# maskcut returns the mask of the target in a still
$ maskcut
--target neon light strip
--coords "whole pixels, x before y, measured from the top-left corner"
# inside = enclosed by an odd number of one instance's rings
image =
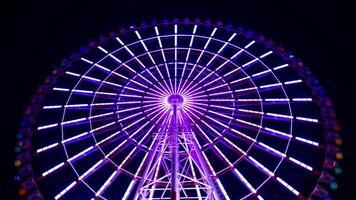
[[[299,192],[295,189],[292,187],[287,183],[283,180],[281,178],[277,177],[276,179],[284,186],[288,189],[294,194],[297,196],[299,195]]]
[[[65,163],[63,162],[57,165],[42,173],[42,177],[44,177],[60,168],[60,167],[64,166]]]
[[[305,139],[301,137],[296,136],[295,139],[305,143],[310,144],[315,146],[319,146],[319,143],[309,140]]]
[[[269,51],[259,57],[261,59],[268,56],[269,55],[273,53],[273,51]]]
[[[50,145],[43,147],[39,149],[38,148],[36,152],[39,153],[47,150],[55,147],[59,145],[58,141],[57,143],[54,143]]]
[[[62,140],[63,145],[64,144],[80,138],[81,137],[85,136],[89,134],[89,132],[85,132],[80,134],[79,134],[64,140]]]
[[[55,124],[51,124],[38,127],[37,130],[41,130],[55,127],[59,125],[58,123],[53,123]]]
[[[290,160],[299,165],[303,167],[304,168],[308,169],[310,171],[314,170],[313,169],[313,168],[308,165],[307,165],[304,163],[300,161],[299,161],[296,159],[292,157],[289,157],[289,161]]]
[[[76,181],[74,181],[63,190],[58,194],[55,196],[55,200],[59,199],[61,197],[68,191],[76,184]]]
[[[316,119],[310,118],[300,117],[296,117],[297,121],[298,120],[310,122],[318,123],[318,120]]]
[[[265,144],[261,142],[258,142],[258,144],[267,149],[271,151],[284,158],[285,157],[287,156],[283,153]]]
[[[235,167],[234,172],[245,185],[251,192],[255,194],[256,193],[256,189],[252,186],[242,174],[241,174]]]

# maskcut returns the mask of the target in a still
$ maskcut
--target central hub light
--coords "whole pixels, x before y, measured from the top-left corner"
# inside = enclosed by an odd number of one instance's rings
[[[180,95],[174,94],[176,95],[170,95],[168,98],[168,103],[171,105],[179,105],[183,104],[184,100],[184,98]]]

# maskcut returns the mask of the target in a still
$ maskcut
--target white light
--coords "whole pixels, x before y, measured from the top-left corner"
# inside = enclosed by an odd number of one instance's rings
[[[252,157],[250,156],[248,156],[249,160],[250,160],[256,164],[258,166],[270,176],[273,176],[276,175],[267,168],[259,162]]]
[[[131,189],[135,183],[135,179],[133,180],[131,180],[131,181],[122,199],[122,200],[126,200],[128,197],[130,193]]]
[[[276,101],[285,102],[289,102],[290,100],[291,99],[283,98],[272,98],[270,99],[265,99],[265,101]]]
[[[101,80],[96,78],[91,77],[83,75],[82,77],[86,79],[91,80],[97,82],[101,82]]]
[[[293,98],[292,101],[312,101],[312,98]]]
[[[287,156],[283,153],[265,144],[261,142],[258,142],[260,145],[273,152],[283,157],[285,157]]]
[[[71,105],[67,105],[63,106],[66,108],[70,108],[81,107],[85,107],[89,105],[87,104],[73,104]]]
[[[266,115],[277,117],[291,119],[293,119],[293,116],[279,114],[273,113],[266,113]]]
[[[316,146],[319,146],[319,143],[309,140],[299,137],[295,137],[295,139],[300,141],[306,143]]]
[[[239,178],[248,188],[251,192],[256,193],[256,191],[253,187],[240,172],[235,168],[234,171],[235,173]]]
[[[84,93],[89,94],[93,93],[93,91],[83,90],[76,89],[72,89],[72,92]]]
[[[102,159],[100,160],[95,164],[91,167],[77,179],[81,180],[84,179],[87,175],[100,165],[104,160],[105,159]]]
[[[210,36],[204,47],[203,46],[204,51],[208,46],[211,40],[211,38]],[[199,59],[200,61],[200,56]]]
[[[236,35],[236,33],[234,33],[228,40],[229,43]]]
[[[254,40],[252,41],[243,48],[247,49],[248,48],[256,42]]]
[[[261,99],[237,99],[237,101],[244,102],[259,102],[263,100]]]
[[[69,138],[62,141],[62,143],[66,143],[73,140],[77,139],[84,136],[88,134],[88,132],[84,132],[84,133],[79,134],[75,136]]]
[[[114,124],[116,124],[116,122],[112,122],[107,124],[106,124],[91,130],[90,129],[90,133],[92,133],[98,130],[105,128]]]
[[[235,119],[236,121],[249,125],[259,128],[261,128],[263,127],[257,124],[252,123],[244,120],[239,119]]]
[[[281,178],[277,177],[276,179],[284,186],[297,196],[299,195],[299,192],[295,189],[292,187],[287,183],[283,180]]]
[[[52,144],[42,148],[39,149],[35,152],[39,153],[52,148],[58,146],[59,143],[58,142],[53,144]]]
[[[120,38],[116,37],[116,39],[120,44],[124,46],[124,44],[121,40]]]
[[[251,113],[258,114],[265,114],[263,112],[259,111],[250,110],[242,109],[238,109],[238,111]]]
[[[194,25],[193,32],[193,34],[195,34],[197,29],[197,25]]]
[[[72,162],[70,161],[74,160],[79,157],[83,155],[95,147],[93,146],[92,146],[88,147],[88,148],[84,150],[72,157],[67,160],[68,162]]]
[[[233,92],[231,91],[224,91],[226,92],[222,92],[216,93],[208,94],[208,96],[216,96],[226,94],[230,94]],[[201,95],[204,96],[206,95]]]
[[[98,46],[99,49],[105,53],[108,54],[108,51],[103,48],[104,47]]]
[[[90,105],[93,106],[98,106],[108,105],[112,105],[116,104],[112,102],[108,102],[106,103],[95,103]]]
[[[241,92],[246,91],[259,89],[256,87],[250,87],[252,88],[247,88],[235,90],[235,92]]]
[[[97,115],[91,116],[87,119],[93,119],[102,117],[114,114],[114,112],[110,112],[108,113],[101,114]]]
[[[51,106],[44,106],[43,109],[55,109],[63,107],[60,105],[53,105]]]
[[[276,83],[274,84],[263,85],[259,87],[261,88],[266,88],[273,87],[280,86],[283,84],[281,83]]]
[[[55,166],[43,173],[42,174],[43,178],[44,177],[53,172],[61,167],[66,163],[63,162]]]
[[[232,70],[229,72],[223,75],[223,77],[229,76],[231,74],[241,69],[239,66],[238,68],[236,68],[233,70]],[[221,78],[220,76],[219,78]],[[216,78],[215,80],[217,80]]]
[[[230,82],[230,84],[236,83],[250,78],[249,76],[243,78]]]
[[[296,117],[297,120],[306,121],[311,122],[318,123],[318,119],[307,118],[303,117]]]
[[[54,91],[70,91],[70,89],[62,88],[53,88]]]
[[[155,29],[156,35],[159,35],[159,32],[157,26],[155,26]]]
[[[284,82],[285,85],[299,83],[303,81],[299,79],[300,80],[296,80]]]
[[[242,67],[245,67],[257,61],[259,59],[257,58],[254,59],[242,65]]]
[[[108,55],[116,61],[116,62],[121,63],[123,62],[111,54]],[[115,73],[114,72],[114,74],[115,74]]]
[[[273,53],[273,51],[270,51],[260,56],[261,59]]]
[[[141,40],[141,37],[137,30],[135,32],[138,38]]]
[[[271,69],[269,69],[264,71],[251,75],[253,76],[251,77],[253,77],[265,74],[266,73],[271,72]]]
[[[105,71],[110,72],[112,71],[107,68],[103,66],[98,64],[95,64],[93,65]]]
[[[55,200],[59,199],[61,196],[62,196],[73,187],[76,183],[76,181],[74,181],[69,185],[65,188],[65,189],[55,196]]]
[[[309,170],[310,171],[314,170],[313,169],[313,168],[308,165],[306,165],[306,164],[295,159],[296,158],[289,157],[289,161],[290,160],[299,165]]]
[[[78,77],[81,75],[76,73],[75,73],[67,71],[68,72],[64,72],[67,74]]]
[[[214,28],[213,32],[211,33],[210,37],[213,37],[217,30],[217,28]]]
[[[81,60],[86,62],[90,64],[93,64],[94,62],[89,60],[85,58],[81,58]]]
[[[291,138],[292,136],[290,134],[284,133],[280,131],[276,130],[266,127],[264,129],[271,132],[276,133],[283,136]]]
[[[96,92],[96,94],[107,95],[112,96],[116,96],[117,94],[116,93],[102,92]]]
[[[241,50],[240,50],[231,57],[230,56],[230,60],[234,59],[236,57],[244,51],[242,48]]]
[[[218,179],[216,179],[218,183],[218,185],[220,188],[223,194],[226,199],[226,200],[230,200],[230,199],[226,191],[221,183],[222,182]]]
[[[278,66],[272,69],[275,70],[276,70],[284,68],[290,65],[287,64],[283,64],[283,65]]]
[[[70,123],[75,123],[87,120],[87,118],[78,118],[80,119],[76,119],[68,121],[62,122],[61,125],[72,124]]]
[[[53,123],[55,124],[51,124],[43,126],[38,127],[37,130],[41,130],[54,127],[58,126],[58,123]]]

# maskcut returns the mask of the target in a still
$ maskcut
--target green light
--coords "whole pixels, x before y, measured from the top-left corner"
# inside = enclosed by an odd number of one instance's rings
[[[14,149],[16,153],[18,153],[22,150],[21,149],[20,147],[15,147],[15,149]]]
[[[342,173],[342,168],[338,167],[337,166],[334,170],[336,175],[337,174],[338,175]]]
[[[330,184],[330,188],[333,190],[336,190],[338,187],[338,185],[336,181],[335,181]]]

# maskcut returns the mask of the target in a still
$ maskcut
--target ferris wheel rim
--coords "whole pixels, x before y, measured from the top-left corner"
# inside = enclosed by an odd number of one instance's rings
[[[291,140],[291,138],[289,138],[288,141],[288,145],[284,153],[286,153],[288,149],[289,144]],[[66,109],[64,106],[63,118],[62,116],[62,121],[61,123],[65,122],[64,119],[64,114]],[[281,159],[278,165],[278,167],[276,167],[274,171],[276,171],[281,163],[283,159]],[[70,98],[69,96],[67,103],[64,105],[68,105],[68,103]],[[88,116],[91,116],[92,106],[90,109],[90,115]],[[62,130],[62,142],[63,140],[63,127]],[[139,40],[135,42],[138,44],[140,42]],[[290,102],[288,101],[289,109],[290,107]],[[170,24],[175,24],[175,22],[171,22],[173,23],[167,23]],[[135,28],[136,30],[140,30],[140,28]],[[67,153],[66,152],[67,159],[69,158]],[[94,103],[95,96],[93,97],[93,101]],[[259,135],[259,132],[256,137],[257,139]],[[303,74],[299,76],[305,76],[305,74]],[[99,90],[101,86],[99,87],[98,87],[97,91]],[[92,132],[93,139],[95,137]],[[253,144],[248,148],[250,149],[253,145]],[[258,188],[262,187],[263,184],[258,187]],[[80,176],[77,172],[77,176],[79,177]],[[79,81],[76,83],[78,84],[81,82]],[[73,92],[72,90],[70,96],[71,96]],[[75,58],[72,62],[76,61]],[[90,68],[94,68],[94,64],[93,66]],[[292,67],[297,67],[297,65],[296,65]],[[149,70],[150,68],[150,67],[146,69]],[[75,171],[74,167],[72,166],[72,167],[74,170]],[[129,32],[132,31],[132,30],[127,31]],[[72,165],[71,162],[70,163],[69,161],[70,165]],[[146,54],[147,54],[147,52],[143,53]],[[283,90],[285,89],[282,86]],[[101,149],[102,153],[104,152]],[[242,157],[238,158],[241,159],[242,159]],[[266,182],[267,182],[267,180],[263,181]],[[117,50],[114,52],[118,51],[120,50]],[[65,66],[65,68],[67,67],[69,66]],[[90,70],[86,71],[89,72]],[[257,92],[259,93],[258,89]],[[271,178],[270,176],[268,179]],[[139,55],[136,56],[139,57]],[[82,79],[82,77],[79,78]],[[317,97],[319,96],[317,95],[316,95]],[[64,126],[62,125],[61,125],[62,127]],[[249,151],[248,149],[247,153]],[[108,74],[108,76],[107,79],[109,76]],[[277,80],[279,81],[278,78]],[[286,93],[285,95],[287,96]],[[261,105],[262,107],[262,102]],[[262,117],[261,120],[263,119]],[[65,150],[65,145],[64,148]],[[99,44],[98,46],[100,46]],[[124,48],[123,46],[122,48]],[[133,57],[132,59],[134,59]],[[69,62],[71,62],[70,60]],[[129,62],[128,60],[127,62]],[[75,86],[74,88],[76,88]],[[122,90],[121,92],[123,92]],[[120,100],[120,97],[119,98]],[[90,123],[91,125],[91,122]],[[100,150],[100,147],[99,148]]]

